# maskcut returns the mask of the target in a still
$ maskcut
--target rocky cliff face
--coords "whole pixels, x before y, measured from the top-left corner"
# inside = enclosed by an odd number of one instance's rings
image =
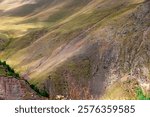
[[[30,99],[30,100],[35,99],[45,99],[39,94],[40,93],[35,91],[35,87],[34,89],[32,89],[30,84],[25,79],[21,79],[19,76],[19,74],[15,73],[15,72],[10,66],[5,63],[7,62],[4,62],[0,61],[0,99],[7,100],[20,100],[27,99],[25,100]]]
[[[19,80],[15,78],[11,77],[4,77],[0,76],[0,99],[7,100],[22,100],[26,99],[25,100],[41,99],[43,99],[39,97],[36,92],[35,92],[30,88],[28,83],[26,82],[24,81],[26,80]]]

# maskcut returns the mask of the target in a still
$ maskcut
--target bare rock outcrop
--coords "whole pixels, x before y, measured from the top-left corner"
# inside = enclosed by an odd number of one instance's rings
[[[42,97],[40,97],[31,89],[29,85],[26,81],[22,79],[18,79],[10,77],[4,77],[0,76],[0,99],[7,100],[22,100],[26,99],[24,100],[32,99],[30,100],[35,99],[39,99]]]

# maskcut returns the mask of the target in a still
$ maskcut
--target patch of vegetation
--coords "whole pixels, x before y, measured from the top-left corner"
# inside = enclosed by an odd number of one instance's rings
[[[137,99],[140,100],[150,100],[150,97],[145,96],[143,93],[142,89],[139,87],[137,87],[136,90]]]
[[[7,61],[1,61],[0,59],[0,66],[2,66],[0,72],[1,70],[0,74],[1,72],[0,76],[1,75],[11,76],[19,79],[19,77],[20,77],[18,73],[16,73],[14,69],[9,66],[6,62]]]
[[[35,86],[37,85],[31,84],[30,87],[36,92],[38,92],[36,93],[40,96],[47,97],[49,97],[49,95],[47,91],[45,90],[40,90]]]

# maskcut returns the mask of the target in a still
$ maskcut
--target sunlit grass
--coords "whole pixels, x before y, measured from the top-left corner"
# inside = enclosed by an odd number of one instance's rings
[[[0,20],[0,31],[4,31],[9,32],[14,31],[18,33],[16,33],[17,35],[15,36],[18,36],[22,34],[23,33],[24,33],[30,29],[40,28],[45,27],[46,24],[42,22],[28,23],[20,23],[25,20],[24,19],[23,17],[1,17]]]

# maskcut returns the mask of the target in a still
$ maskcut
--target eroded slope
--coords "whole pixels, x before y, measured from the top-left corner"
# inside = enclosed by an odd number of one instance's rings
[[[14,27],[19,25],[22,29],[22,24],[26,25],[39,24],[40,21],[40,26],[26,27],[26,31],[22,31],[23,36],[21,37],[16,36],[11,39],[11,43],[5,47],[5,50],[0,53],[0,57],[5,60],[23,75],[22,76],[40,88],[45,88],[50,95],[50,98],[54,98],[58,95],[62,95],[70,99],[99,99],[99,97],[103,97],[105,99],[116,99],[116,97],[123,97],[120,99],[137,99],[135,89],[141,86],[145,95],[149,95],[150,86],[149,75],[149,60],[150,56],[149,49],[150,30],[149,26],[150,16],[150,2],[142,0],[88,0],[74,0],[61,2],[56,0],[52,0],[46,7],[39,7],[43,10],[35,12],[31,12],[20,20],[16,22],[18,25],[13,25]],[[111,90],[117,89],[121,92],[119,96]],[[129,86],[130,88],[134,83],[133,90],[127,90],[123,87]],[[1,30],[8,35],[13,33]],[[126,76],[127,76],[127,79],[119,81]],[[125,82],[129,82],[131,79],[131,84]],[[10,30],[14,33],[13,29]],[[122,86],[122,89],[118,89]]]

